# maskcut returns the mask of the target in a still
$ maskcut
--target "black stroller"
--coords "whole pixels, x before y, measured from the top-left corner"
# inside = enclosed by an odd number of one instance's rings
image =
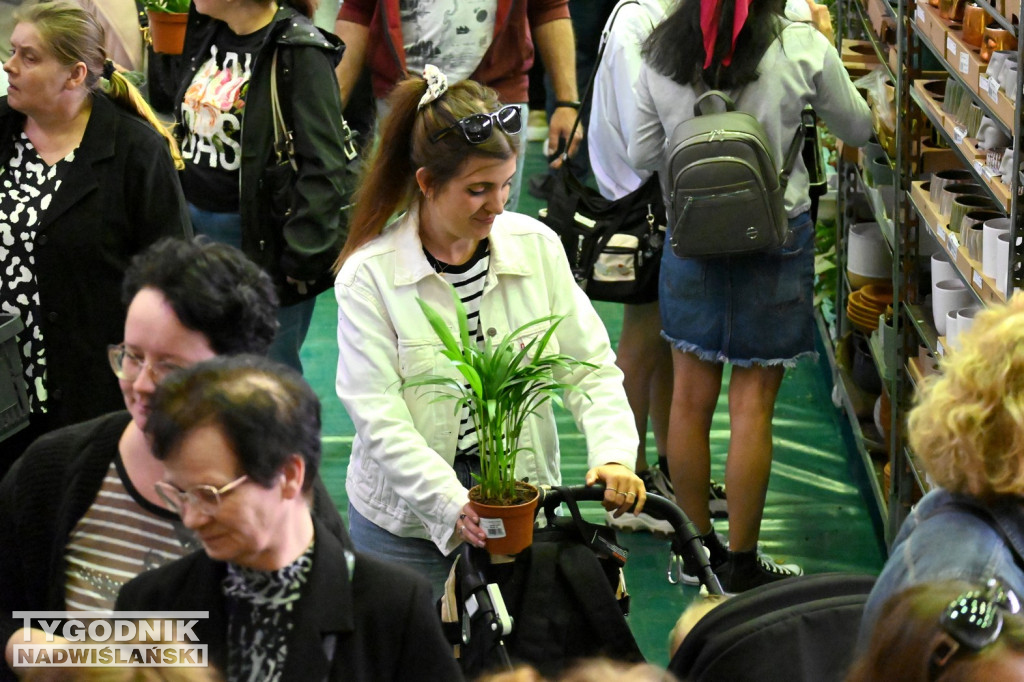
[[[463,544],[453,574],[455,591],[449,591],[447,608],[442,607],[443,620],[467,678],[500,667],[511,668],[514,661],[529,663],[545,675],[554,675],[576,658],[595,656],[639,662],[644,660],[625,618],[629,611],[628,596],[620,589],[621,569],[629,552],[618,545],[614,529],[583,520],[576,502],[603,500],[604,487],[577,486],[542,489],[538,511],[548,523],[535,529],[534,545],[505,563],[493,562],[486,551]],[[669,522],[675,531],[672,538],[672,554],[685,557],[688,565],[698,567],[700,580],[711,594],[722,594],[693,524],[673,502],[650,493],[643,511],[658,519]],[[554,513],[564,503],[570,512],[567,517]]]

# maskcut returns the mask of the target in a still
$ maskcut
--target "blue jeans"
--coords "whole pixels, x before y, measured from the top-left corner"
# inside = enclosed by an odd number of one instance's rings
[[[357,551],[381,560],[407,567],[426,577],[431,583],[434,601],[441,597],[454,557],[445,557],[433,542],[424,539],[399,537],[385,530],[360,514],[350,503],[348,510],[350,536]]]
[[[302,369],[300,350],[308,331],[315,308],[315,297],[293,305],[279,307],[277,313],[278,329],[268,354],[271,359],[289,366],[301,373]],[[194,230],[197,235],[204,235],[216,242],[230,245],[241,250],[242,243],[242,228],[240,213],[222,213],[203,210],[189,203],[189,210]]]
[[[798,358],[814,354],[813,284],[814,270],[814,230],[807,212],[789,220],[790,233],[785,243],[778,251],[738,256],[704,259],[676,257],[670,247],[663,251],[659,285],[659,298],[663,335],[676,349],[694,354],[704,361],[749,366],[794,365]]]

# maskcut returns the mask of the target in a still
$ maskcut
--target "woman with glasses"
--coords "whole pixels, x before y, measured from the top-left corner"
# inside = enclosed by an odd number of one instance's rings
[[[887,597],[918,582],[955,578],[982,583],[993,577],[1018,595],[1024,595],[1024,379],[1024,295],[1017,294],[1005,305],[982,310],[956,350],[946,353],[941,364],[942,372],[926,379],[908,416],[908,440],[935,487],[914,506],[893,543],[889,557],[866,605],[858,641],[859,648],[865,647]]]
[[[960,580],[941,580],[913,585],[887,599],[881,609],[866,650],[853,664],[844,682],[941,682],[977,681],[1024,682],[1024,621],[1017,596],[993,579],[984,584],[974,584]]]
[[[438,597],[451,562],[446,557],[463,541],[483,547],[485,536],[467,502],[473,466],[477,464],[475,436],[467,421],[447,407],[438,410],[427,393],[399,390],[404,378],[426,371],[446,371],[435,365],[441,346],[416,301],[423,298],[455,324],[455,308],[451,292],[453,286],[468,309],[472,336],[481,344],[485,336],[499,339],[527,322],[548,314],[565,315],[552,340],[552,349],[596,365],[559,380],[575,382],[591,399],[569,393],[564,401],[585,434],[589,449],[587,483],[605,482],[607,508],[622,511],[645,497],[643,484],[633,472],[638,439],[605,328],[583,292],[575,284],[558,237],[535,219],[504,211],[523,125],[518,107],[500,105],[495,92],[469,80],[448,85],[444,75],[430,65],[423,76],[401,82],[389,97],[389,113],[382,125],[381,144],[359,187],[349,238],[339,258],[335,290],[339,305],[337,392],[357,427],[346,482],[350,506],[350,531],[358,550],[408,565],[428,575]],[[533,452],[519,455],[517,475],[541,485],[560,481],[557,435],[550,406],[528,420],[524,432]]]
[[[104,49],[104,32],[93,16],[75,4],[64,2],[26,3],[16,11],[17,23],[11,36],[12,51],[2,65],[10,83],[6,99],[0,99],[0,266],[0,312],[20,315],[26,329],[17,337],[31,411],[30,428],[0,444],[0,475],[39,434],[119,408],[119,392],[103,361],[102,349],[120,337],[125,311],[118,292],[131,257],[162,237],[190,235],[189,221],[175,166],[181,161],[176,144],[134,87],[115,70]]]
[[[57,430],[37,440],[0,483],[0,642],[6,642],[23,624],[10,617],[14,610],[110,611],[122,585],[137,574],[170,561],[197,548],[198,544],[158,493],[156,485],[163,477],[163,465],[155,458],[144,433],[155,389],[172,371],[218,355],[267,352],[276,330],[276,299],[270,278],[235,248],[221,244],[166,239],[134,258],[125,278],[123,299],[128,307],[121,344],[109,348],[110,369],[118,379],[126,410]],[[346,538],[340,517],[318,479],[317,507],[334,533]]]

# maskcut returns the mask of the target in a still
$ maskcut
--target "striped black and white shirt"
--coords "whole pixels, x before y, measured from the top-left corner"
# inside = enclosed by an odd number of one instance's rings
[[[428,262],[458,293],[467,313],[468,330],[470,338],[475,340],[478,345],[483,346],[483,326],[480,319],[480,306],[489,263],[489,240],[485,239],[480,242],[475,253],[466,263],[456,266],[439,261],[424,249]],[[459,433],[456,449],[456,456],[477,455],[477,434],[470,417],[468,408],[464,406],[460,421]]]

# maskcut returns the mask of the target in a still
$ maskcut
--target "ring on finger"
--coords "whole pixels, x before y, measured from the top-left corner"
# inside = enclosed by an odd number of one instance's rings
[[[616,494],[625,496],[629,494],[628,493],[621,491],[616,491]]]
[[[636,496],[636,493],[634,492],[627,492],[626,495],[628,496],[633,495],[631,496]]]

